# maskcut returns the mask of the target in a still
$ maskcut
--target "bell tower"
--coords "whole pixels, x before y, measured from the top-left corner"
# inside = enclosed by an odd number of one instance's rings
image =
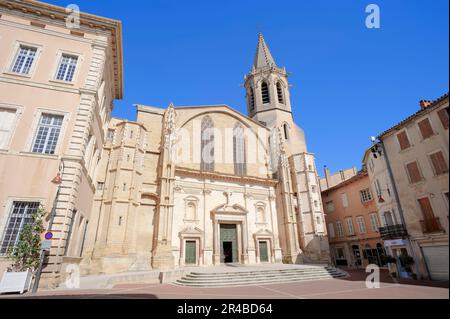
[[[244,86],[246,90],[247,106],[248,115],[253,119],[258,121],[269,128],[279,128],[285,141],[288,154],[292,154],[306,151],[306,147],[303,130],[296,125],[293,119],[289,87],[288,76],[286,70],[277,66],[273,57],[266,43],[262,33],[259,33],[256,51],[251,71],[244,78],[245,81]]]
[[[263,35],[260,32],[258,42],[253,64],[250,73],[245,76],[245,85],[247,97],[248,112],[249,116],[258,121],[265,122],[267,126],[271,126],[274,117],[273,113],[286,113],[287,116],[292,117],[287,75],[286,70],[277,66],[265,42]]]
[[[330,259],[328,242],[326,235],[325,221],[319,188],[319,180],[315,164],[314,154],[307,151],[304,133],[302,129],[296,125],[293,118],[287,71],[277,66],[267,46],[263,36],[260,32],[257,47],[251,71],[245,77],[245,84],[248,115],[270,129],[275,129],[279,132],[280,144],[284,149],[280,153],[279,178],[281,182],[277,188],[279,228],[282,239],[283,261],[287,263],[328,263]]]

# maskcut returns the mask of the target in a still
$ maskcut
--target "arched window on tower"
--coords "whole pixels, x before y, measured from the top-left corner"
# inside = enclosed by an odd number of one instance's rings
[[[202,120],[201,127],[201,165],[200,169],[203,171],[214,171],[214,125],[212,120],[209,116],[205,116]]]
[[[262,82],[261,87],[262,100],[263,104],[267,104],[270,103],[270,98],[268,86],[266,82]]]
[[[233,145],[234,167],[234,173],[238,176],[242,176],[246,175],[246,167],[245,146],[244,129],[240,123],[238,123],[234,126],[233,133]]]
[[[276,86],[277,90],[278,101],[280,104],[284,104],[284,99],[282,86],[280,82],[277,82]]]
[[[285,140],[288,140],[289,138],[289,128],[287,124],[285,124],[287,123],[283,124],[283,129]]]
[[[254,110],[255,105],[254,104],[254,92],[252,87],[250,87],[248,93],[248,98],[249,108],[252,113]]]

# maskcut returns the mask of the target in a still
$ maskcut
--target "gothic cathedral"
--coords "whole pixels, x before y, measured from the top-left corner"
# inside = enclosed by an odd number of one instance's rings
[[[102,186],[96,192],[92,211],[94,227],[89,227],[82,264],[84,274],[109,273],[155,269],[172,269],[185,266],[211,266],[227,263],[251,264],[268,263],[328,263],[330,259],[323,208],[314,157],[307,149],[303,130],[294,123],[286,70],[277,66],[263,38],[260,33],[252,69],[245,77],[248,117],[225,105],[191,106],[170,106],[166,109],[137,104],[137,122],[132,122],[114,118],[111,122],[109,132],[97,174]]]

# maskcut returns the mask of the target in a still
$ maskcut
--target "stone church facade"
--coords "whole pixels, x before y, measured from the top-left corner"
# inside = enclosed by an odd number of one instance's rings
[[[294,124],[286,70],[277,66],[263,38],[260,33],[252,70],[245,77],[248,117],[225,105],[193,106],[170,106],[165,109],[141,105],[137,105],[137,121],[133,122],[113,118],[110,123],[107,137],[97,171],[97,183],[81,267],[83,274],[108,273],[154,269],[172,269],[188,265],[199,266],[211,266],[226,263],[254,264],[265,263],[329,263],[329,250],[319,183],[313,155],[307,151],[303,130]]]

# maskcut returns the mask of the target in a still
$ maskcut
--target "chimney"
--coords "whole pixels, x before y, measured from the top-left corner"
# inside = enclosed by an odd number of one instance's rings
[[[421,99],[420,104],[421,109],[425,109],[431,105],[432,103],[432,101],[430,100],[422,100]]]

